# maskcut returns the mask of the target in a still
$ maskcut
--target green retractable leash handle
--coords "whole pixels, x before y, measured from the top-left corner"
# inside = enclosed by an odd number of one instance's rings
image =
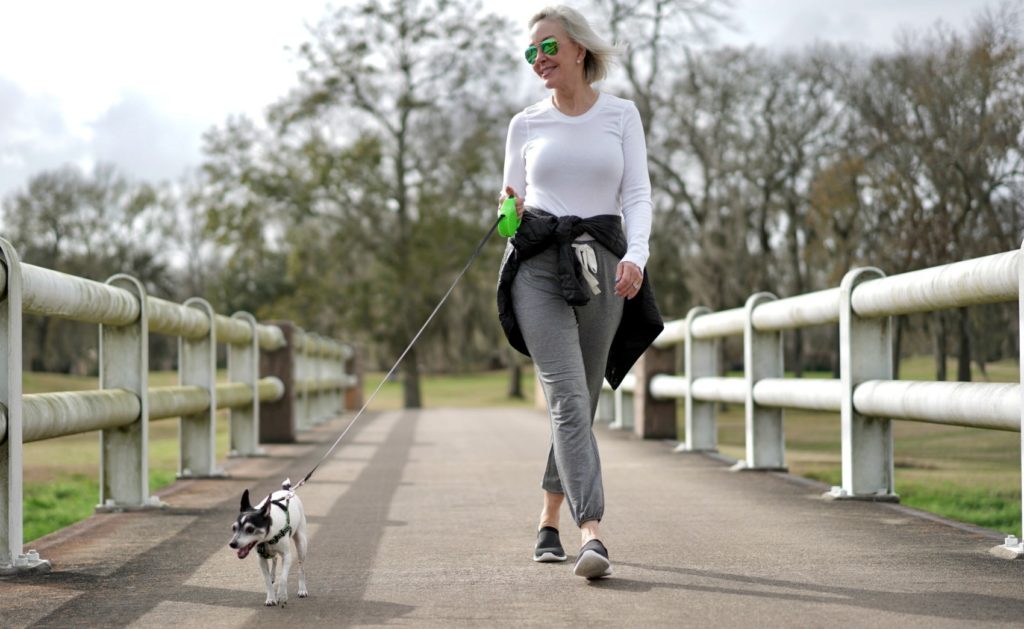
[[[498,231],[501,236],[506,238],[510,238],[514,236],[521,223],[521,219],[518,215],[516,208],[516,198],[510,195],[503,203],[499,212],[500,218],[498,224]]]

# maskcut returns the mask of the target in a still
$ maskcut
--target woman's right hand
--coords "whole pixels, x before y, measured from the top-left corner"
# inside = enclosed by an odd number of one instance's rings
[[[510,186],[506,186],[506,187],[499,199],[499,209],[508,197],[514,197],[516,207],[517,215],[521,220],[524,210],[523,199],[517,195],[515,190]]]

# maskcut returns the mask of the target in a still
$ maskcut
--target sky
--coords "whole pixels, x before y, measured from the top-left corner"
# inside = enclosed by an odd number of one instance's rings
[[[133,0],[0,0],[0,199],[23,187],[34,173],[72,163],[87,168],[98,161],[114,162],[127,175],[152,182],[176,179],[201,162],[201,134],[222,123],[230,116],[244,114],[260,122],[266,107],[284,95],[295,84],[298,68],[293,51],[308,38],[308,29],[342,0]],[[741,46],[751,44],[773,48],[796,48],[818,41],[853,44],[876,50],[891,47],[900,28],[927,29],[939,20],[960,29],[991,1],[983,0],[735,0],[734,30],[720,34],[720,42]],[[548,2],[484,0],[486,6],[523,26],[530,15]]]

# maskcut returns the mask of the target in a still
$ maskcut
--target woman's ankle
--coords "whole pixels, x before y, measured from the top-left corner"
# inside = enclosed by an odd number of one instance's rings
[[[564,494],[556,494],[545,490],[542,510],[538,530],[546,526],[559,530],[559,524],[561,507],[564,501]]]
[[[601,537],[597,520],[592,520],[580,524],[581,538],[581,546],[582,546],[593,540],[600,540]]]

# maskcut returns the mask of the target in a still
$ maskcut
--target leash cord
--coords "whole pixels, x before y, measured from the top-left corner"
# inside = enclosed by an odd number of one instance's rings
[[[415,344],[441,308],[482,250],[484,246],[496,230],[503,217],[499,217],[480,242],[471,256],[437,305],[405,349],[345,429],[307,475],[296,485],[290,489],[292,493],[307,482],[324,461],[330,456],[352,427],[358,420]]]

